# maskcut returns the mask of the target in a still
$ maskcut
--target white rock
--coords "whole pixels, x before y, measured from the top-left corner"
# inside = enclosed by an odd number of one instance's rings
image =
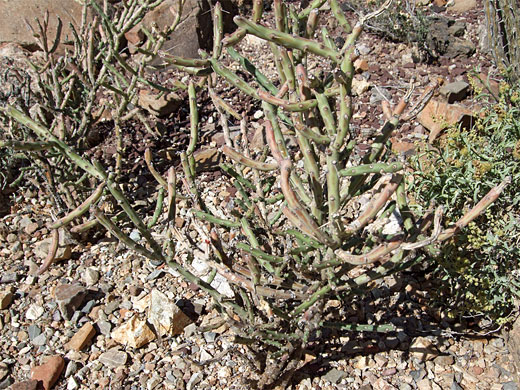
[[[195,389],[197,384],[201,381],[203,376],[202,372],[198,372],[193,374],[187,384],[186,388],[187,390],[191,390]]]
[[[152,290],[150,294],[150,304],[148,314],[148,321],[152,324],[159,335],[176,335],[181,334],[186,326],[192,322],[190,318],[184,314],[176,304],[168,299],[166,295],[157,290]]]
[[[32,304],[28,309],[26,313],[26,319],[31,320],[35,320],[39,318],[44,313],[44,309],[43,307],[36,304]]]
[[[70,377],[68,381],[67,382],[67,390],[75,390],[79,388],[79,386],[74,377]]]

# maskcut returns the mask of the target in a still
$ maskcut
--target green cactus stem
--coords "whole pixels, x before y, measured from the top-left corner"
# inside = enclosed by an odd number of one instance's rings
[[[324,4],[325,4],[326,0],[313,0],[307,7],[298,14],[298,19],[303,19],[307,17],[311,12],[318,9]]]
[[[309,14],[308,18],[307,19],[305,31],[305,37],[308,39],[312,39],[316,30],[319,20],[319,11],[315,9],[313,9]]]
[[[219,1],[213,6],[213,50],[212,57],[217,59],[221,56],[222,50],[223,26],[222,12],[222,8]]]
[[[278,169],[278,165],[274,163],[266,163],[257,161],[247,157],[228,146],[224,145],[221,149],[224,154],[233,160],[242,164],[249,167],[263,171],[270,171]]]
[[[121,242],[132,250],[136,252],[149,259],[155,263],[159,263],[164,261],[163,255],[159,254],[148,251],[147,249],[136,242],[126,235],[99,209],[95,208],[93,212],[94,215],[101,225],[102,225]]]
[[[266,102],[284,109],[287,111],[296,112],[300,112],[307,111],[313,108],[317,105],[317,101],[312,99],[310,100],[302,101],[294,103],[278,98],[272,95],[265,91],[261,90],[257,90],[257,96],[262,100],[266,101]]]
[[[340,61],[339,53],[313,41],[303,38],[295,37],[290,34],[270,29],[236,15],[234,18],[235,23],[240,27],[245,29],[249,33],[258,37],[280,45],[290,49],[302,50],[304,52],[310,52],[319,56],[327,58],[337,63]]]
[[[190,113],[190,141],[186,151],[188,162],[193,176],[196,170],[195,163],[194,153],[199,137],[199,118],[197,106],[195,87],[193,83],[190,81],[188,88],[189,103]]]
[[[394,173],[404,169],[404,164],[397,162],[392,163],[384,163],[364,164],[353,167],[346,168],[339,171],[340,176],[345,177],[356,176],[374,173],[384,174],[385,173]]]
[[[397,240],[382,244],[368,252],[360,255],[353,255],[343,250],[339,249],[334,252],[335,256],[340,260],[333,260],[322,263],[316,266],[317,269],[322,269],[328,267],[340,265],[344,263],[355,265],[364,265],[371,264],[382,259],[386,255],[399,248],[403,242],[402,240]]]
[[[198,210],[193,210],[193,214],[198,218],[217,225],[230,228],[236,228],[240,227],[240,223],[231,221],[216,217],[208,213]]]
[[[15,150],[32,151],[38,151],[47,150],[56,147],[56,144],[49,142],[33,142],[11,141],[0,141],[0,148],[11,148]]]
[[[156,171],[153,165],[152,158],[152,153],[150,149],[146,148],[144,156],[144,159],[146,163],[147,167],[152,174],[156,180],[163,188],[167,189],[167,183],[165,179]]]
[[[102,182],[90,196],[76,208],[65,216],[61,218],[50,226],[50,229],[57,229],[66,225],[76,218],[80,217],[88,211],[91,205],[95,204],[99,200],[103,193],[105,186],[105,182]]]
[[[338,0],[331,0],[330,3],[330,7],[334,16],[338,22],[339,25],[344,29],[345,33],[349,34],[352,30],[352,28],[350,24],[345,17],[337,1]]]
[[[273,95],[277,95],[279,92],[272,82],[261,72],[247,59],[241,55],[233,48],[229,47],[227,50],[228,54],[235,60],[256,79],[260,86]]]
[[[251,248],[251,246],[244,243],[237,243],[237,248],[246,252],[260,259],[270,263],[276,264],[280,264],[284,262],[285,261],[283,257],[268,254],[259,249]]]
[[[222,43],[225,47],[238,45],[237,44],[246,36],[247,32],[243,29],[239,27],[235,32],[227,36],[223,39]],[[263,12],[263,0],[253,0],[252,20],[257,23],[259,22],[262,16]]]
[[[162,212],[164,197],[165,189],[162,187],[160,187],[157,194],[157,198],[156,205],[152,219],[148,222],[147,226],[149,229],[153,227],[157,222]]]

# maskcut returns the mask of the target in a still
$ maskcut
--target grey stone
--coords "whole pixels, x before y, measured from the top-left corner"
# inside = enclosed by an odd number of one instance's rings
[[[518,386],[516,382],[511,381],[502,384],[502,390],[518,390]]]
[[[78,365],[75,361],[71,360],[70,360],[67,365],[65,371],[65,378],[67,378],[75,374],[78,370]]]
[[[96,322],[96,324],[99,328],[100,332],[105,336],[109,336],[111,332],[112,327],[111,323],[105,320],[100,320]]]
[[[47,338],[45,334],[43,333],[39,335],[32,340],[32,344],[33,344],[36,346],[42,346],[46,344],[47,342]]]
[[[4,273],[0,278],[0,284],[14,283],[18,281],[21,277],[19,274],[15,273]]]
[[[0,389],[6,389],[14,383],[13,377],[9,376],[0,382]]]
[[[463,390],[463,388],[455,381],[453,381],[451,385],[450,390]]]
[[[201,381],[203,376],[202,372],[198,372],[193,374],[192,374],[186,386],[186,388],[187,390],[191,390],[195,389],[197,384]]]
[[[127,353],[119,350],[115,348],[113,348],[102,354],[99,357],[99,361],[104,365],[109,368],[116,368],[125,365],[128,359]]]
[[[347,374],[345,371],[342,371],[335,368],[331,369],[327,374],[322,377],[322,379],[326,380],[332,383],[332,384],[336,384],[342,380]]]
[[[412,370],[410,373],[410,374],[416,383],[423,379],[426,375],[426,371],[422,369],[417,369],[419,370]]]
[[[463,81],[459,81],[450,83],[443,86],[440,90],[441,95],[445,96],[450,104],[455,102],[462,101],[467,96],[469,92],[470,86],[469,84]]]
[[[31,324],[31,326],[30,324],[27,331],[28,331],[29,338],[31,341],[37,337],[41,334],[41,330],[37,325]]]
[[[87,293],[86,288],[78,284],[62,284],[57,287],[55,291],[55,296],[58,307],[64,319],[70,320],[75,312],[81,305]]]
[[[112,314],[115,310],[117,310],[120,304],[121,303],[117,300],[114,300],[105,305],[104,310],[104,312],[108,315]]]
[[[163,275],[164,271],[163,269],[157,269],[151,272],[151,273],[147,275],[146,279],[147,281],[151,281],[156,279]]]

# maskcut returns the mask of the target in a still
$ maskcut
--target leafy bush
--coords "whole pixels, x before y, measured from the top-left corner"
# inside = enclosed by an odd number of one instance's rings
[[[416,198],[415,209],[420,209],[419,205],[434,202],[445,206],[447,222],[454,222],[477,200],[509,176],[512,180],[502,196],[483,214],[469,224],[468,228],[450,240],[436,259],[439,265],[439,277],[445,280],[449,289],[440,300],[453,309],[451,315],[484,315],[500,324],[512,318],[511,314],[516,311],[515,302],[520,293],[520,87],[501,84],[499,102],[490,105],[482,111],[474,126],[468,130],[452,128],[439,140],[435,147],[424,150],[414,159],[415,174],[411,190]]]

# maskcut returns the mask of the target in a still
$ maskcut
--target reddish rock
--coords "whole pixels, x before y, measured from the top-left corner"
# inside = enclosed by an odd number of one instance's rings
[[[459,124],[466,128],[471,127],[473,120],[473,113],[468,109],[460,105],[443,103],[435,100],[430,100],[430,101],[417,117],[419,123],[430,131],[429,142],[433,142],[441,132],[444,129],[450,126]]]
[[[44,389],[42,382],[37,380],[27,380],[29,381],[25,381],[17,383],[16,383],[11,386],[11,390],[40,390]]]
[[[65,349],[70,350],[80,351],[89,343],[91,339],[95,336],[96,332],[93,326],[90,322],[86,322],[78,332],[73,336],[69,342],[64,345]]]
[[[65,362],[63,358],[59,355],[55,355],[47,358],[42,366],[37,366],[31,369],[31,379],[41,381],[45,390],[50,390],[57,381],[61,374],[65,366]]]
[[[359,58],[354,62],[354,66],[356,71],[364,72],[369,70],[369,66],[367,61],[364,59]]]

